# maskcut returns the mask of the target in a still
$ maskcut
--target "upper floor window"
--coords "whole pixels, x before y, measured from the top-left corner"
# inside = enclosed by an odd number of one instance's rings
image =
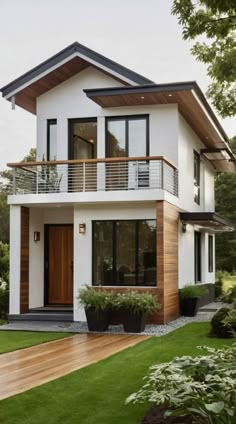
[[[195,150],[194,153],[194,202],[200,205],[200,156]]]
[[[47,159],[48,161],[52,161],[56,160],[57,156],[57,120],[55,119],[51,119],[47,121]]]
[[[149,120],[148,116],[142,116],[141,115],[137,116],[117,117],[107,118],[106,125],[106,157],[139,157],[148,156],[149,152]]]

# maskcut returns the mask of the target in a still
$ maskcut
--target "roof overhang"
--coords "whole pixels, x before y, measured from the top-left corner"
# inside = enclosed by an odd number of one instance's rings
[[[221,156],[220,160],[213,158],[209,159],[214,168],[218,171],[223,172],[236,172],[236,168],[234,163],[235,158],[228,144],[229,139],[199,87],[194,80],[189,82],[185,82],[165,84],[151,84],[139,86],[121,87],[98,89],[85,89],[84,91],[89,98],[104,108],[127,106],[162,105],[165,104],[177,104],[181,114],[190,126],[199,137],[206,148],[223,150],[228,154],[228,158]]]
[[[200,230],[214,233],[235,231],[235,227],[231,222],[224,218],[218,215],[213,212],[180,212],[180,219],[183,224],[189,224],[197,226]]]
[[[152,83],[152,81],[142,76],[88,48],[77,42],[75,42],[66,48],[13,81],[1,88],[3,97],[10,101],[13,100],[19,106],[34,114],[36,113],[36,98],[75,75],[89,66],[93,66],[126,85],[135,85]]]

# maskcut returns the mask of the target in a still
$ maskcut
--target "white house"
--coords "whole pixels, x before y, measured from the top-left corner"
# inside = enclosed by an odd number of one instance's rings
[[[1,89],[3,97],[37,116],[37,162],[7,164],[13,169],[13,193],[9,196],[10,212],[10,319],[33,317],[29,312],[72,308],[74,321],[84,320],[85,316],[77,301],[78,289],[85,284],[100,285],[121,291],[130,288],[157,294],[162,308],[153,318],[153,322],[164,323],[176,318],[179,314],[178,289],[188,283],[201,283],[213,288],[215,263],[214,254],[214,232],[232,230],[231,224],[214,213],[214,177],[216,172],[235,172],[235,159],[228,143],[228,138],[202,93],[196,82],[157,84],[76,42]]]

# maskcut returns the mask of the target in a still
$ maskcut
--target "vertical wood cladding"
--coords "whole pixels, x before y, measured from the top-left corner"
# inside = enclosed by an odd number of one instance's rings
[[[174,206],[164,201],[157,201],[157,281],[158,297],[162,305],[161,310],[153,317],[155,321],[165,323],[178,317],[179,313],[178,277],[178,239],[179,217],[178,209]]]
[[[21,207],[21,242],[20,265],[20,313],[24,313],[28,311],[29,307],[29,208]]]

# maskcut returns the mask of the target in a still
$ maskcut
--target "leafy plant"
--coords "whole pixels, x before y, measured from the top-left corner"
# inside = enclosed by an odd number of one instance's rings
[[[210,424],[235,424],[236,420],[236,343],[233,346],[222,349],[215,349],[204,346],[198,348],[207,350],[210,356],[200,356],[193,358],[189,356],[177,357],[173,361],[166,363],[152,366],[149,375],[145,377],[146,382],[138,392],[131,395],[126,401],[126,403],[142,403],[147,401],[153,404],[160,405],[164,405],[168,410],[167,415],[184,416],[189,415],[194,416],[195,422],[201,422],[201,419]]]
[[[115,302],[117,308],[132,312],[133,313],[145,312],[150,313],[160,308],[160,304],[158,303],[157,298],[152,295],[149,293],[144,293],[146,292],[141,293],[137,291],[134,291],[130,290],[123,293],[118,293]]]
[[[233,285],[235,286],[229,288],[220,298],[221,301],[227,303],[232,304],[235,300],[236,302],[236,285]]]
[[[182,299],[198,297],[198,298],[203,297],[203,296],[208,294],[208,289],[205,287],[197,285],[190,285],[190,284],[185,286],[179,291],[180,293],[180,298]]]
[[[211,321],[211,323],[212,333],[219,337],[226,337],[224,338],[232,337],[232,332],[229,327],[227,327],[224,322],[224,321],[229,314],[230,313],[230,309],[228,308],[222,308],[216,312]]]
[[[86,309],[91,308],[93,308],[98,311],[99,310],[103,310],[110,309],[114,304],[114,296],[115,296],[114,292],[109,292],[103,289],[91,287],[89,286],[85,286],[85,287],[80,289],[78,297],[79,303],[82,306]]]
[[[223,324],[229,329],[234,337],[236,336],[236,309],[233,309],[229,311],[229,312],[223,320]]]
[[[5,318],[8,312],[9,308],[9,248],[8,244],[3,244],[5,243],[0,242],[0,318]]]

